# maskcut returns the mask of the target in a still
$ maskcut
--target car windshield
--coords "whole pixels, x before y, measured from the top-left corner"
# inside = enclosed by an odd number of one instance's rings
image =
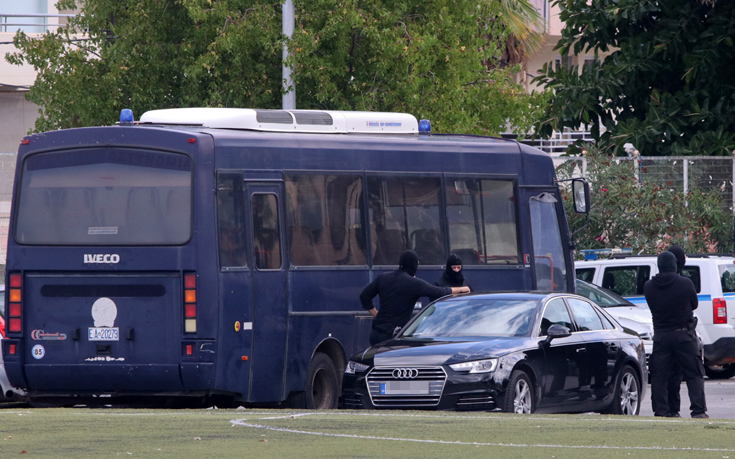
[[[593,301],[598,305],[604,308],[623,306],[635,306],[634,304],[622,297],[610,291],[582,281],[577,280],[576,285],[577,293]]]
[[[445,300],[434,303],[425,309],[405,330],[401,337],[420,337],[424,338],[439,337],[484,336],[524,336],[528,334],[537,304],[536,300],[506,298],[502,299],[465,297]]]

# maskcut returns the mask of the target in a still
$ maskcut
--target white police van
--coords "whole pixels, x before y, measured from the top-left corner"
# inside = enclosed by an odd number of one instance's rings
[[[705,370],[708,377],[714,379],[725,379],[735,376],[735,260],[731,257],[711,255],[687,255],[686,265],[683,270],[683,275],[691,279],[697,291],[699,304],[696,314],[699,320],[697,328],[703,342]],[[658,273],[657,256],[614,256],[608,259],[587,260],[575,262],[576,278],[611,290],[635,304],[646,305],[643,288],[645,282]]]

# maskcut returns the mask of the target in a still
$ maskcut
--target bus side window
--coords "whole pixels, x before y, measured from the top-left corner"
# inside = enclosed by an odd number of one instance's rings
[[[220,266],[224,268],[231,267],[242,267],[246,266],[245,222],[246,220],[242,186],[243,179],[241,174],[234,173],[222,173],[218,175],[217,194],[218,238]]]
[[[293,173],[286,175],[285,187],[286,191],[286,227],[290,261],[293,266],[324,266],[365,265],[367,259],[365,251],[365,239],[362,221],[362,177],[354,174],[329,174]]]
[[[395,265],[404,249],[412,249],[417,253],[420,263],[426,265],[444,265],[447,256],[440,216],[440,179],[436,177],[384,177],[368,176],[369,207],[372,241],[373,265]]]
[[[450,251],[460,256],[466,265],[487,264],[519,264],[517,233],[516,200],[514,192],[514,183],[508,180],[469,179],[464,178],[447,178],[445,184],[446,204],[446,212],[449,231]]]
[[[252,199],[252,213],[254,237],[254,251],[256,266],[259,269],[279,269],[281,265],[280,236],[279,229],[277,199],[275,195],[269,194],[253,194]]]

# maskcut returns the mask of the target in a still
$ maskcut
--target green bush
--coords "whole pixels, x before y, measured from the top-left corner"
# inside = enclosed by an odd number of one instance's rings
[[[637,161],[626,160],[622,161],[590,144],[582,144],[578,151],[587,159],[585,176],[590,184],[592,201],[588,223],[583,216],[574,213],[570,190],[562,188],[564,202],[572,232],[578,231],[575,237],[577,249],[630,248],[635,253],[655,254],[673,244],[679,244],[689,253],[712,253],[731,252],[733,245],[733,215],[718,189],[706,191],[694,188],[685,193],[668,183],[655,183],[649,180],[639,180],[636,176]],[[562,179],[580,175],[581,161],[569,161],[557,168],[558,177]]]

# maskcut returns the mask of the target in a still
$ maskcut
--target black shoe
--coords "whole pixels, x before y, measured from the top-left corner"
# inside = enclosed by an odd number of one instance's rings
[[[692,418],[703,419],[709,419],[709,416],[705,413],[700,413],[698,414],[692,415]]]
[[[679,413],[677,412],[672,412],[674,413],[669,413],[664,417],[679,418],[681,417]]]

